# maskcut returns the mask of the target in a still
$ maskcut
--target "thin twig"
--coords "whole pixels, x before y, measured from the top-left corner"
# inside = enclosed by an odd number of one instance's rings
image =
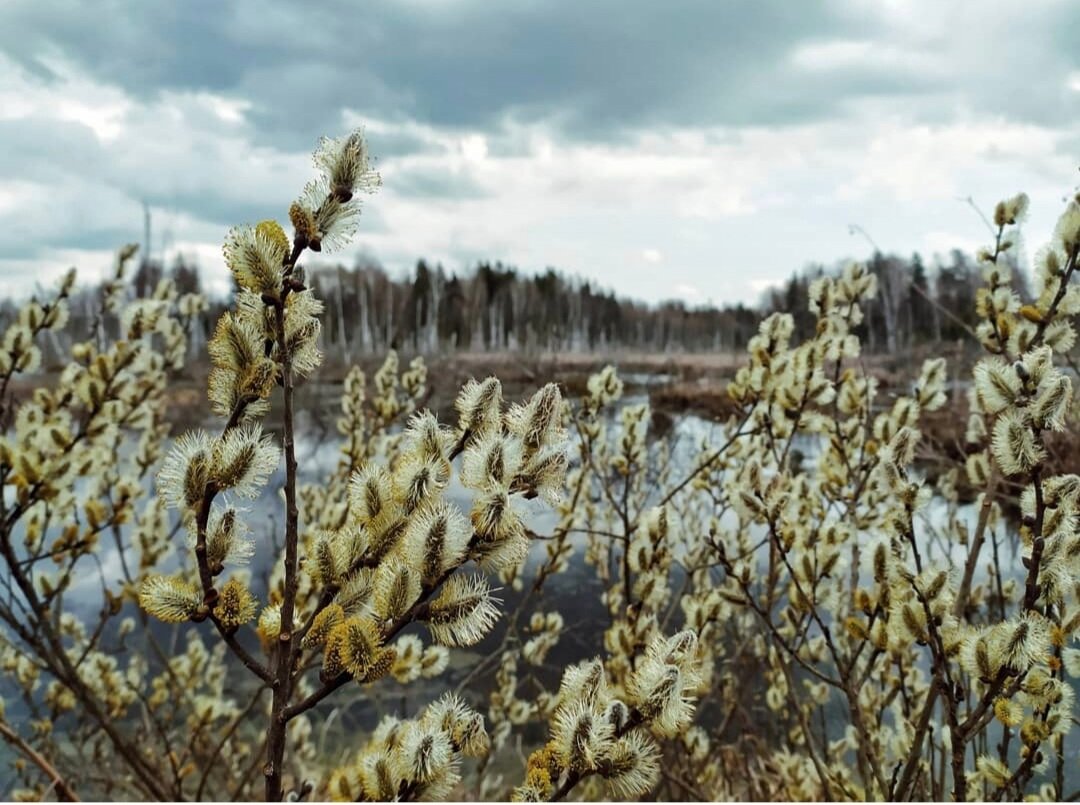
[[[4,721],[0,721],[0,735],[25,755],[47,775],[61,800],[71,802],[81,801],[72,788],[49,761],[32,747]]]

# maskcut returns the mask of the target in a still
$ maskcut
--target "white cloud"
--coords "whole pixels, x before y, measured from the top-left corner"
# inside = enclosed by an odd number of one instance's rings
[[[483,162],[488,154],[487,140],[483,135],[477,134],[473,134],[463,138],[460,144],[461,152],[466,161],[473,162]]]
[[[204,103],[223,121],[229,123],[241,123],[245,121],[245,116],[252,106],[252,102],[242,99],[232,99],[209,93],[196,93],[196,99]]]
[[[811,72],[823,74],[856,70],[880,70],[927,77],[934,75],[940,67],[942,59],[940,54],[911,49],[881,41],[871,40],[832,39],[823,41],[805,43],[795,48],[791,55],[791,62],[794,66]]]
[[[747,288],[755,294],[759,294],[772,289],[782,287],[784,283],[784,279],[768,278],[762,278],[749,280],[745,283]]]
[[[105,141],[115,140],[122,130],[122,119],[133,109],[133,103],[121,90],[81,77],[73,66],[55,57],[43,59],[43,66],[59,77],[52,83],[30,80],[14,63],[0,55],[0,120],[15,120],[38,117],[79,123],[91,129],[98,138]]]

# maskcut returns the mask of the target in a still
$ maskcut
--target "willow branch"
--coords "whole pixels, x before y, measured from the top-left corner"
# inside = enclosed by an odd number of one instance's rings
[[[73,802],[81,801],[75,792],[51,763],[31,746],[5,722],[0,719],[0,735],[42,770],[50,780],[58,795],[62,801]]]

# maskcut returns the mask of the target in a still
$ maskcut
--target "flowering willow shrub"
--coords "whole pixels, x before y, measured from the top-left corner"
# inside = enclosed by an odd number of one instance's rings
[[[537,583],[568,566],[572,533],[586,534],[586,556],[606,590],[608,660],[594,673],[615,691],[637,691],[667,627],[680,621],[699,658],[689,673],[669,669],[672,690],[715,715],[700,726],[651,730],[656,739],[676,738],[624,750],[647,756],[636,771],[663,776],[662,796],[709,798],[879,799],[1065,797],[1066,736],[1075,720],[1073,677],[1080,675],[1080,651],[1072,645],[1080,631],[1080,476],[1051,474],[1044,466],[1046,437],[1072,424],[1072,379],[1059,365],[1070,361],[1080,289],[1072,283],[1080,242],[1080,198],[1070,201],[1049,244],[1037,257],[1037,296],[1026,304],[1013,292],[1005,259],[1028,200],[1020,196],[997,205],[995,245],[979,254],[986,286],[979,292],[976,336],[989,354],[974,367],[964,465],[941,474],[937,491],[945,502],[944,526],[926,521],[933,491],[911,467],[920,448],[919,420],[949,402],[944,359],[925,361],[910,393],[887,399],[859,362],[860,304],[876,293],[875,277],[858,266],[812,284],[810,308],[818,320],[815,338],[793,345],[791,315],[777,314],[764,321],[728,391],[738,406],[719,439],[706,439],[689,472],[675,473],[666,441],[647,439],[648,405],[615,405],[624,389],[611,367],[594,376],[572,419],[580,439],[580,462],[568,475],[569,494]],[[529,761],[529,783],[517,793],[524,798],[546,797],[560,769],[568,765],[572,777],[591,774],[616,761],[588,744],[593,735],[619,734],[623,716],[603,718],[604,696],[591,708],[565,701],[578,676],[569,675],[560,693],[523,694],[519,667],[541,662],[563,629],[562,619],[538,612],[529,623],[535,638],[503,649],[491,712],[496,727],[555,716],[551,742]],[[1006,553],[1003,501],[1020,500],[1019,549]],[[980,490],[972,519],[958,513],[958,474]]]
[[[349,734],[343,761],[320,754],[314,719],[321,704],[346,685],[366,696],[376,684],[398,686],[439,677],[448,666],[451,648],[475,645],[491,631],[502,613],[491,575],[518,581],[531,543],[520,501],[536,499],[558,506],[566,472],[565,407],[557,385],[548,384],[525,403],[506,405],[498,379],[471,381],[460,391],[452,428],[416,407],[426,392],[426,370],[419,358],[403,369],[392,352],[369,383],[357,368],[345,378],[339,424],[341,457],[326,477],[302,485],[297,474],[295,386],[318,368],[321,303],[304,284],[300,256],[345,245],[356,227],[360,195],[378,187],[362,136],[322,141],[315,155],[316,176],[289,210],[292,238],[274,220],[231,230],[223,250],[238,290],[208,344],[208,406],[221,425],[181,434],[168,446],[168,391],[171,374],[184,367],[189,319],[206,308],[204,299],[178,295],[166,281],[149,300],[125,301],[124,270],[135,250],[124,249],[102,295],[102,311],[88,340],[76,345],[54,388],[40,387],[18,404],[6,394],[13,379],[26,383],[40,363],[39,336],[63,327],[74,275],[66,277],[54,297],[28,302],[4,336],[0,359],[1,419],[13,423],[0,441],[0,545],[4,562],[2,667],[20,694],[21,719],[0,714],[0,734],[19,754],[20,796],[185,799],[251,797],[261,771],[268,801],[316,794],[337,799],[404,800],[444,798],[460,788],[464,759],[490,757],[492,744],[484,717],[456,693],[434,696],[413,717],[386,716],[365,735]],[[645,729],[673,734],[690,720],[697,677],[696,636],[686,632],[667,638],[659,632],[621,688],[612,686],[598,661],[570,668],[552,712],[554,742],[542,761],[530,763],[523,794],[562,798],[588,777],[605,778],[617,794],[643,795],[655,781],[657,752]],[[276,487],[283,462],[281,534],[265,534],[264,490]],[[86,617],[69,603],[97,580],[102,593],[100,611]],[[446,498],[454,477],[473,497],[467,514]],[[272,413],[280,417],[280,440],[265,424]],[[249,566],[270,568],[261,586]]]
[[[325,141],[315,156],[320,175],[291,208],[292,243],[274,221],[233,230],[225,246],[226,260],[240,286],[234,310],[223,314],[211,344],[210,403],[226,421],[219,436],[199,432],[180,438],[158,474],[159,495],[178,510],[192,538],[198,573],[147,577],[138,598],[146,611],[167,622],[208,620],[244,665],[273,690],[266,739],[266,798],[277,801],[283,795],[290,727],[332,692],[349,683],[370,684],[390,674],[402,682],[438,673],[447,665],[446,647],[473,645],[485,636],[499,616],[498,602],[484,573],[522,562],[529,546],[514,499],[554,495],[561,484],[565,464],[558,388],[549,384],[527,403],[504,410],[500,383],[494,378],[466,385],[457,401],[458,427],[444,427],[429,413],[412,415],[401,439],[385,445],[383,461],[364,426],[362,377],[354,373],[347,377],[342,422],[346,443],[340,465],[324,485],[298,489],[294,434],[293,386],[318,366],[319,303],[304,285],[295,265],[304,248],[317,250],[347,241],[358,209],[355,193],[376,187],[361,137],[354,135],[340,141]],[[418,720],[383,722],[352,764],[331,774],[328,791],[336,796],[376,799],[444,796],[456,786],[460,756],[484,752],[487,743],[483,720],[455,697],[430,706]],[[255,497],[279,461],[279,450],[259,425],[277,385],[282,387],[285,521],[284,552],[275,569],[268,600],[258,602],[241,574],[224,575],[229,561],[253,553],[237,498]],[[378,428],[401,414],[394,356],[376,376]],[[443,498],[458,457],[461,484],[477,493],[469,518]],[[411,401],[424,383],[423,366],[417,362],[401,379]],[[240,629],[256,630],[268,659],[252,657],[239,638]],[[413,623],[423,623],[436,647],[401,632]],[[303,777],[305,756],[297,755],[292,776]],[[458,570],[472,560],[482,572]]]
[[[221,424],[168,439],[168,384],[186,361],[188,323],[206,304],[163,283],[149,300],[125,301],[126,248],[103,289],[101,314],[53,386],[27,390],[41,361],[40,339],[64,326],[70,275],[51,296],[26,303],[0,343],[0,554],[4,561],[0,665],[20,698],[0,710],[0,734],[19,754],[20,796],[180,799],[319,796],[355,800],[445,798],[473,785],[482,798],[537,800],[614,797],[804,799],[1065,798],[1066,735],[1075,719],[1071,675],[1079,674],[1080,478],[1047,469],[1047,435],[1074,423],[1069,363],[1080,296],[1072,280],[1080,247],[1080,200],[1072,200],[1037,264],[1037,295],[1026,303],[1013,292],[1005,262],[1027,200],[1020,196],[997,206],[995,244],[980,254],[986,285],[979,296],[977,337],[989,354],[973,368],[964,463],[937,478],[945,520],[925,516],[934,493],[914,469],[923,417],[949,402],[945,362],[925,361],[910,394],[888,397],[858,361],[861,305],[876,292],[874,276],[857,266],[812,285],[815,337],[793,345],[790,315],[766,319],[729,388],[738,412],[682,466],[682,445],[650,437],[650,407],[623,399],[623,384],[611,367],[593,377],[576,406],[547,384],[525,403],[506,405],[497,378],[469,382],[459,393],[453,427],[420,410],[428,378],[419,359],[403,368],[393,352],[371,379],[350,371],[341,400],[339,461],[323,478],[299,482],[294,387],[319,366],[319,302],[304,284],[299,257],[346,243],[356,225],[359,195],[378,186],[359,134],[321,143],[313,180],[289,210],[293,236],[271,221],[231,231],[224,252],[239,289],[209,344],[208,405]],[[502,619],[498,583],[520,595],[497,645],[451,690],[348,734],[340,754],[323,746],[334,695],[369,698],[445,675],[453,649],[478,644]],[[546,595],[555,576],[569,570],[578,541],[602,592],[603,639],[567,667],[550,667],[581,616]],[[550,535],[533,534],[522,519],[523,500],[553,507],[558,521]],[[980,490],[972,523],[958,506],[960,477]],[[271,534],[259,525],[267,488],[282,492]],[[1005,502],[1019,508],[1018,552],[1009,551]],[[448,499],[452,480],[471,495],[467,514]],[[525,561],[535,538],[545,546],[539,565]],[[75,607],[98,585],[100,608]]]

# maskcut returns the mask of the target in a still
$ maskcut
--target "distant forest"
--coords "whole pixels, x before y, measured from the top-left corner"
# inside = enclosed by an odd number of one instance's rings
[[[308,268],[306,279],[325,303],[324,345],[330,359],[350,362],[362,354],[396,348],[406,353],[435,354],[456,351],[604,352],[618,350],[707,352],[742,351],[764,316],[777,310],[793,313],[799,340],[809,337],[815,319],[808,309],[808,289],[814,278],[841,267],[812,266],[793,274],[783,285],[767,291],[757,305],[690,305],[677,301],[649,304],[620,296],[589,281],[549,269],[536,275],[499,263],[481,263],[468,272],[452,272],[420,260],[410,277],[394,278],[378,264]],[[879,280],[879,296],[867,307],[860,334],[866,351],[894,353],[919,345],[956,341],[974,324],[974,295],[981,282],[976,263],[957,249],[927,267],[918,255],[908,258],[876,253],[868,264]],[[135,274],[131,292],[138,297],[150,296],[161,279],[171,278],[183,293],[202,289],[198,267],[180,257],[167,267],[156,261],[142,261]],[[96,307],[93,288],[72,300],[69,333],[76,339],[93,330]],[[228,300],[213,300],[192,335],[192,350],[198,352]],[[0,301],[0,323],[12,316],[12,300]],[[1014,272],[1021,286],[1026,280],[1025,272]]]

